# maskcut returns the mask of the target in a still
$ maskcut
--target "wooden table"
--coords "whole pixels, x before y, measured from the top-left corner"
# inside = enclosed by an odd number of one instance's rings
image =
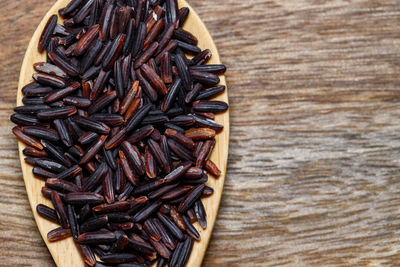
[[[358,0],[294,0],[278,1],[256,0],[247,1],[237,0],[189,0],[206,24],[215,39],[223,61],[229,68],[227,75],[231,108],[231,143],[227,178],[221,207],[212,239],[203,266],[400,266],[400,75],[400,6],[397,0],[376,1]],[[17,80],[24,52],[35,28],[53,1],[43,0],[2,0],[0,10],[0,260],[0,266],[54,266],[52,260],[38,232],[27,200],[17,155],[17,141],[11,134],[12,125],[8,120],[15,103]]]

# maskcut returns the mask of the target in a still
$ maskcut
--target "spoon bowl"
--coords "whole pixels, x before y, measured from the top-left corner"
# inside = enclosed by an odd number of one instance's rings
[[[207,227],[204,231],[197,222],[195,225],[201,236],[201,241],[195,243],[187,265],[193,267],[201,266],[213,228],[216,218],[222,193],[225,177],[228,153],[229,137],[229,111],[222,114],[218,114],[214,120],[218,123],[224,125],[224,130],[216,136],[216,144],[213,152],[210,158],[218,166],[221,171],[220,177],[216,179],[212,178],[205,184],[215,189],[213,195],[202,200],[204,204],[207,214]],[[57,266],[67,266],[84,267],[84,263],[74,242],[71,237],[64,240],[52,243],[47,240],[47,232],[59,226],[39,216],[36,210],[38,204],[52,205],[50,201],[42,196],[41,189],[45,182],[34,177],[32,173],[32,166],[25,163],[24,156],[22,152],[25,146],[20,140],[18,144],[21,166],[28,197],[38,228]],[[54,14],[58,14],[58,10],[68,4],[69,0],[58,0],[49,10],[40,23],[31,39],[24,58],[20,73],[17,96],[17,106],[23,105],[22,100],[23,96],[21,91],[22,87],[32,81],[32,74],[35,72],[33,68],[33,63],[43,61],[45,61],[45,53],[39,53],[37,49],[40,36],[50,16]],[[186,1],[182,0],[178,0],[179,7],[187,7],[191,10],[183,28],[189,31],[199,39],[198,46],[203,49],[209,48],[212,53],[212,57],[209,62],[211,64],[221,64],[220,59],[215,45],[207,29],[198,16]],[[219,95],[216,99],[228,103],[227,89],[223,94]],[[220,85],[226,85],[225,76],[220,76]]]

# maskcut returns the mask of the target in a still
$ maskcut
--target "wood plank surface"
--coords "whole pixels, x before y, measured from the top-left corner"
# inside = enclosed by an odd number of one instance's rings
[[[256,0],[245,1],[237,0],[214,1],[208,0],[189,0],[212,34],[224,63],[229,67],[226,76],[229,89],[231,122],[231,141],[226,182],[220,212],[203,266],[400,266],[400,114],[400,4],[394,0],[292,0],[278,1]],[[37,230],[27,199],[19,164],[16,139],[10,134],[12,125],[8,120],[15,103],[17,82],[23,55],[33,32],[42,17],[54,2],[47,0],[1,0],[0,13],[0,266],[55,266]]]

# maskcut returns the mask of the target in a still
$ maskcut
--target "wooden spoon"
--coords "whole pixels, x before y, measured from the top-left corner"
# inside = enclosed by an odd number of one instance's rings
[[[208,224],[206,230],[203,230],[197,222],[195,225],[201,236],[201,242],[195,242],[192,253],[187,263],[187,266],[194,267],[201,265],[212,231],[217,214],[224,184],[227,161],[229,140],[229,113],[227,112],[216,116],[216,122],[224,125],[224,129],[220,134],[216,136],[216,145],[210,159],[215,162],[222,172],[218,179],[211,178],[206,184],[214,189],[214,193],[211,197],[202,199],[207,213],[207,220]],[[41,193],[41,188],[45,185],[43,181],[34,177],[32,173],[32,167],[24,162],[24,156],[22,152],[25,146],[22,142],[18,142],[20,161],[29,201],[37,224],[40,232],[57,266],[77,267],[84,266],[84,264],[72,238],[52,243],[47,240],[47,232],[59,226],[39,216],[36,210],[36,206],[41,203],[52,207],[51,202],[43,197]],[[22,100],[23,96],[21,92],[22,87],[32,81],[32,75],[34,72],[33,63],[43,61],[45,61],[45,53],[40,54],[37,49],[39,38],[44,27],[50,16],[57,13],[60,8],[65,7],[70,0],[58,0],[50,9],[44,17],[35,32],[30,42],[24,58],[20,74],[17,96],[17,106],[23,105]],[[178,0],[179,7],[187,7],[191,10],[186,22],[184,28],[194,34],[199,40],[198,46],[203,49],[209,48],[213,54],[209,64],[221,64],[220,59],[215,45],[207,29],[199,17],[185,0]],[[218,99],[228,103],[228,96],[226,91],[216,99]],[[226,85],[225,76],[220,76],[221,85]]]

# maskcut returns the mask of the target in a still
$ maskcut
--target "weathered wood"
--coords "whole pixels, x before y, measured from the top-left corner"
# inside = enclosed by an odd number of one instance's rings
[[[228,67],[227,77],[231,108],[231,142],[226,183],[221,207],[203,266],[399,266],[400,188],[400,140],[397,136],[399,131],[400,99],[399,88],[400,52],[400,7],[395,0],[378,1],[356,0],[309,1],[301,0],[273,1],[259,0],[249,1],[229,0],[223,1],[189,0],[210,31],[219,50],[222,60]],[[17,143],[10,130],[12,125],[8,120],[14,106],[18,76],[24,53],[35,28],[54,1],[2,0],[0,12],[0,122],[0,251],[0,263],[10,266],[52,266],[53,262],[37,230],[26,196],[17,154]]]

